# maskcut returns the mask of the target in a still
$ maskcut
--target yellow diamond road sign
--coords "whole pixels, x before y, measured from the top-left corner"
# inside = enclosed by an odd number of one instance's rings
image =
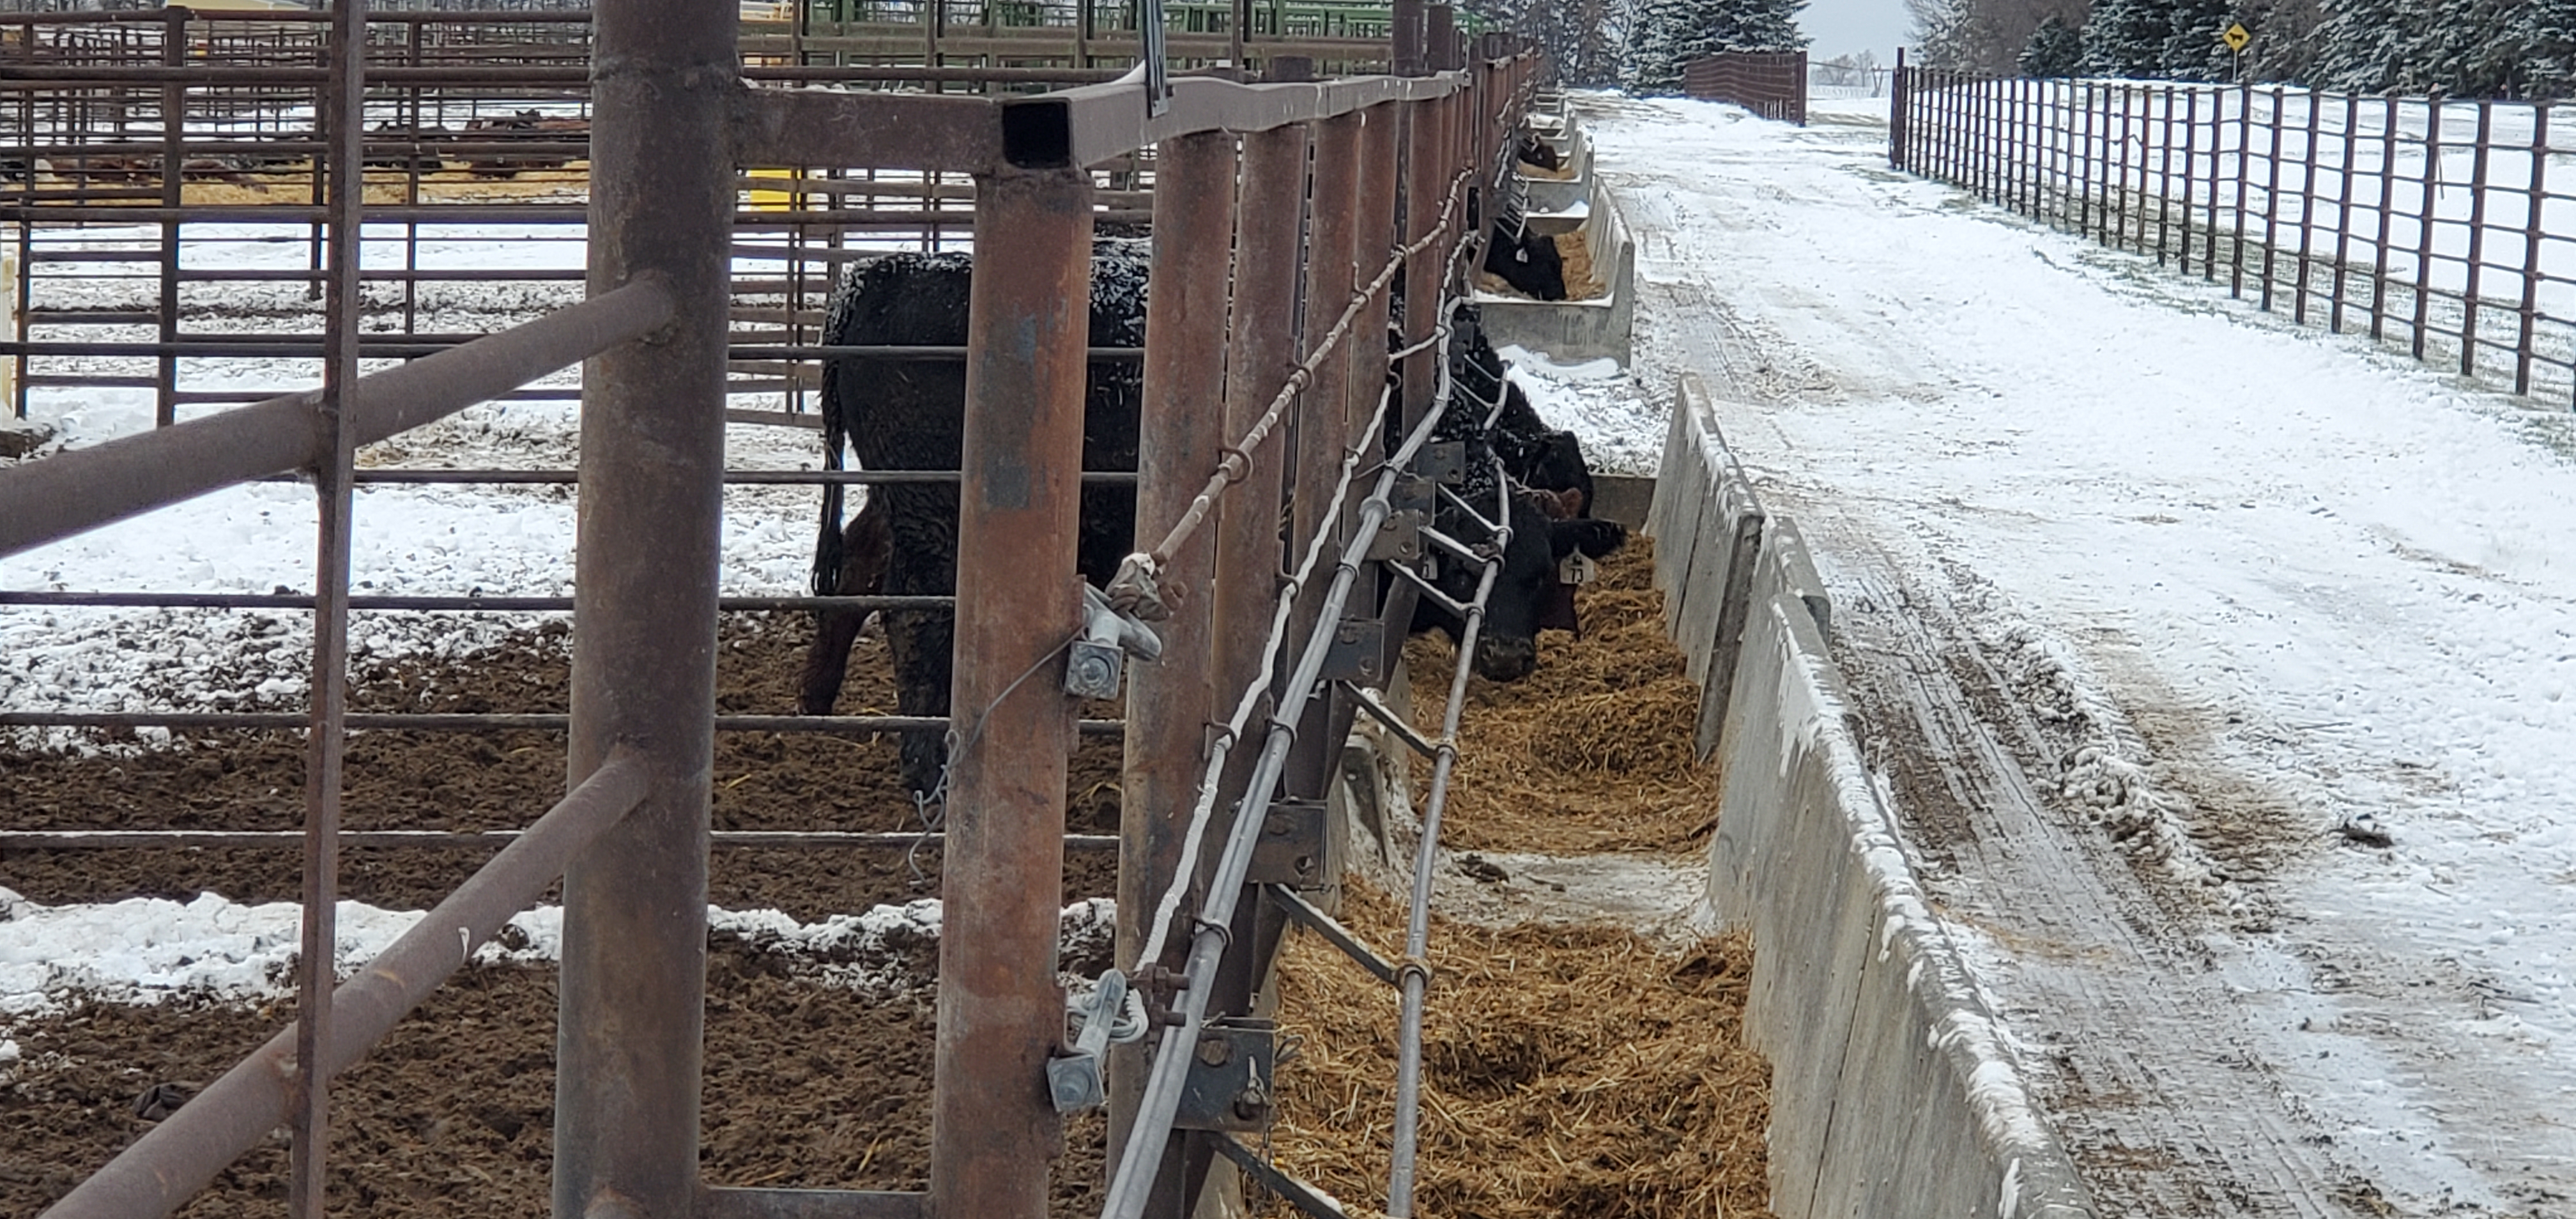
[[[2240,52],[2250,43],[2251,34],[2241,23],[2233,24],[2224,31],[2221,38],[2231,51]]]

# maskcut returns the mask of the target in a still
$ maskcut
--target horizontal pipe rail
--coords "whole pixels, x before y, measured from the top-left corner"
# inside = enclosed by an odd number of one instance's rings
[[[299,730],[310,726],[310,715],[300,712],[76,712],[0,711],[0,727],[56,727],[101,729],[160,728],[178,730]],[[947,717],[896,715],[857,716],[717,715],[713,723],[716,731],[767,732],[806,734],[913,733],[945,732],[951,723]],[[345,725],[354,730],[413,731],[567,730],[570,716],[559,713],[349,713]],[[1119,735],[1124,721],[1112,719],[1077,720],[1077,730],[1086,735]]]
[[[303,831],[147,830],[0,830],[0,850],[75,850],[149,848],[303,848],[306,836]],[[719,831],[711,832],[711,846],[726,849],[840,849],[879,850],[937,846],[945,839],[941,832]],[[341,830],[336,837],[344,847],[477,849],[503,847],[523,837],[526,831]],[[1063,841],[1068,851],[1115,852],[1120,841],[1116,835],[1066,834]]]
[[[293,394],[0,471],[0,557],[257,477],[312,466],[325,456],[316,391]],[[517,328],[359,380],[348,389],[348,417],[359,444],[377,442],[513,389],[624,341],[640,338],[665,324],[674,311],[671,295],[657,281],[639,280]]]
[[[312,609],[315,598],[305,594],[200,594],[127,591],[0,591],[0,605],[67,607],[261,609]],[[720,596],[718,609],[739,612],[814,610],[866,611],[951,609],[956,599],[947,595],[858,595],[849,596]],[[348,609],[362,611],[567,612],[574,608],[573,598],[532,596],[360,596],[345,598]]]
[[[649,790],[651,767],[645,758],[623,747],[362,970],[332,993],[329,1043],[317,1074],[324,1079],[355,1063],[509,920],[535,902],[560,877],[569,861],[632,811]],[[42,1219],[123,1219],[166,1215],[202,1189],[243,1152],[264,1141],[288,1115],[300,1078],[292,1057],[296,1033],[291,1025],[151,1129],[46,1211]]]

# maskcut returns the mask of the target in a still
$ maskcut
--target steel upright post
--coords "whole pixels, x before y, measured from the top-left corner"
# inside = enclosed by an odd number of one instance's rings
[[[2251,86],[2239,85],[2239,119],[2235,219],[2231,249],[2231,296],[2242,298],[2249,188],[2251,133]]]
[[[588,290],[594,297],[636,280],[660,280],[675,304],[667,331],[602,352],[585,366],[568,777],[577,786],[625,743],[650,765],[647,794],[623,825],[574,861],[565,874],[552,1197],[555,1219],[682,1219],[698,1206],[706,887],[713,744],[715,623],[723,463],[729,231],[736,190],[726,122],[737,83],[736,11],[696,0],[610,0],[594,16]]]
[[[2308,117],[2303,139],[2301,200],[2293,315],[2295,321],[2304,324],[2313,281],[2313,225],[2315,216],[2318,144],[2321,131],[2320,109],[2316,94],[2310,93],[2303,98]]]
[[[2472,161],[2471,212],[2463,298],[2462,347],[2461,373],[2465,376],[2475,374],[2478,316],[2482,284],[2484,241],[2490,192],[2488,181],[2492,144],[2493,102],[2482,99],[2478,103],[2475,147]]]
[[[2267,312],[2272,309],[2275,290],[2275,267],[2278,241],[2279,201],[2286,86],[2276,86],[2273,94],[2269,119],[2269,150],[2266,162],[2266,193],[2263,214],[2265,225],[2261,248],[2262,257],[2260,307]]]
[[[1347,309],[1361,272],[1357,260],[1359,164],[1362,141],[1359,115],[1349,114],[1315,124],[1312,220],[1306,275],[1304,334],[1310,349]],[[1298,406],[1289,560],[1293,565],[1324,526],[1336,506],[1331,500],[1341,456],[1355,424],[1348,416],[1353,403],[1350,349],[1374,338],[1355,329],[1343,338],[1344,349],[1322,362]],[[1322,719],[1313,718],[1328,700],[1316,700],[1294,744],[1284,775],[1290,797],[1319,800],[1324,795],[1341,744]],[[1314,623],[1326,589],[1320,579],[1301,590],[1292,624],[1292,638],[1303,638]]]
[[[1080,627],[1081,599],[1074,559],[1087,368],[1092,185],[1085,170],[999,171],[978,177],[975,237],[979,263],[1003,272],[976,275],[970,295],[953,671],[930,1181],[933,1215],[982,1219],[1046,1219],[1049,1164],[1061,1150],[1061,1122],[1045,1092],[1044,1063],[1063,1032],[1062,995],[1055,981],[1066,779],[1075,726],[1058,654]]]
[[[2377,213],[2370,309],[2372,338],[2376,341],[2384,339],[2384,318],[2389,246],[2394,198],[2397,131],[2399,110],[2396,97],[2384,98],[2381,155],[2379,167],[2380,197]]]
[[[1140,549],[1152,548],[1185,512],[1232,439],[1224,434],[1225,346],[1238,161],[1234,136],[1220,132],[1170,138],[1159,144],[1154,201],[1154,248],[1146,321],[1135,538]],[[1130,670],[1122,790],[1118,910],[1152,911],[1176,876],[1204,762],[1207,723],[1223,716],[1214,682],[1215,529],[1200,529],[1173,556],[1162,582],[1172,592],[1161,661]],[[1109,1165],[1118,1163],[1142,1094],[1151,1052],[1144,1046],[1118,1046],[1109,1056]],[[1148,963],[1180,969],[1186,942],[1177,940],[1159,963],[1139,961],[1151,920],[1133,916],[1117,920],[1115,960],[1131,970]],[[1148,1214],[1187,1213],[1176,1138],[1167,1147]]]
[[[1359,203],[1354,241],[1357,281],[1372,281],[1400,243],[1397,182],[1402,111],[1397,103],[1385,103],[1360,111]],[[1350,395],[1346,405],[1346,416],[1363,418],[1378,399],[1389,373],[1390,291],[1380,289],[1363,308],[1350,340]]]
[[[2425,166],[2421,181],[2421,206],[2417,214],[2418,239],[2410,345],[2412,357],[2420,361],[2424,359],[2434,256],[2439,187],[2443,169],[2444,101],[2435,97],[2427,102],[2427,138]]]
[[[1896,51],[1896,65],[1891,80],[1889,160],[1892,169],[1910,169],[1907,156],[1907,142],[1910,98],[1908,88],[1909,82],[1905,48],[1899,46]]]
[[[2199,118],[2198,98],[2203,94],[2198,87],[2186,87],[2184,94],[2185,107],[2183,157],[2183,191],[2181,205],[2180,242],[2176,266],[2179,273],[2188,276],[2194,238],[2193,227],[2193,211],[2198,189],[2197,161],[2198,153],[2197,130]]]
[[[1392,29],[1390,43],[1392,73],[1399,76],[1419,76],[1427,74],[1427,19],[1425,0],[1393,0],[1390,12]]]
[[[296,1033],[299,1097],[289,1119],[292,1133],[288,1210],[295,1219],[320,1219],[325,1212],[329,1074],[326,1051],[332,1034],[339,831],[346,741],[348,625],[356,432],[347,409],[359,374],[359,273],[363,200],[362,140],[366,11],[359,0],[335,0],[330,13],[329,95],[322,100],[329,146],[317,160],[317,173],[327,174],[329,193],[324,390],[320,423],[328,451],[316,466],[317,528],[313,665],[307,747],[305,844]],[[176,223],[165,228],[164,260],[176,260]],[[182,176],[176,158],[164,166],[169,182]],[[171,331],[176,314],[163,312],[164,331]],[[165,112],[164,124],[177,125],[180,116]],[[164,302],[172,300],[165,275]]]
[[[2521,268],[2522,288],[2516,362],[2516,394],[2529,394],[2538,314],[2537,297],[2542,276],[2541,263],[2550,107],[2545,103],[2533,103],[2534,127],[2524,229],[2525,245]]]
[[[1401,426],[1408,426],[1422,415],[1431,401],[1437,353],[1422,344],[1432,335],[1442,288],[1443,265],[1436,243],[1410,257],[1402,274],[1406,307],[1402,329],[1402,345],[1422,348],[1403,360],[1399,374],[1403,392]],[[1448,182],[1437,144],[1437,103],[1405,103],[1404,168],[1404,244],[1410,245],[1431,233],[1438,221]]]

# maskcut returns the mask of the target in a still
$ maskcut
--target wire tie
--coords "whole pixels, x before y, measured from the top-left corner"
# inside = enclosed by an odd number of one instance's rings
[[[1220,464],[1220,473],[1224,475],[1227,485],[1232,486],[1248,479],[1252,458],[1245,450],[1231,445],[1220,446],[1219,451],[1224,459]],[[1233,459],[1240,459],[1239,465]]]

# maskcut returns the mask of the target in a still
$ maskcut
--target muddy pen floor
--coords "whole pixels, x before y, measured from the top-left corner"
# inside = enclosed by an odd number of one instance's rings
[[[1585,598],[1586,639],[1551,638],[1543,669],[1511,688],[1475,684],[1446,837],[1432,958],[1422,1214],[1509,1217],[1762,1215],[1766,1068],[1739,1044],[1748,950],[1689,931],[1690,880],[1715,806],[1713,776],[1689,764],[1690,689],[1662,636],[1642,541],[1609,565]],[[703,1155],[708,1180],[719,1185],[919,1189],[926,1182],[937,920],[908,904],[938,895],[937,850],[719,849],[711,862],[710,903],[729,912],[710,934]],[[335,1213],[414,1216],[539,1214],[548,1206],[556,975],[541,943],[462,972],[334,1086],[331,1199]],[[183,1098],[251,1049],[286,1018],[287,1000],[213,996],[146,1003],[113,989],[0,1015],[0,1214],[33,1214],[148,1128],[137,1101],[165,1083]],[[11,829],[295,829],[301,819],[300,745],[286,733],[191,737],[145,749],[129,741],[92,753],[0,752],[0,825]],[[1279,1075],[1283,1112],[1269,1149],[1291,1169],[1364,1208],[1382,1199],[1392,1086],[1394,995],[1314,941],[1299,937],[1283,965],[1283,1022],[1301,1047]],[[479,830],[522,824],[561,793],[560,739],[544,734],[361,733],[350,752],[349,828]],[[724,734],[714,774],[717,829],[906,831],[921,824],[899,782],[892,743],[801,735]],[[0,924],[65,908],[153,897],[172,901],[291,902],[298,884],[297,852],[248,848],[11,851],[0,856]],[[567,642],[558,626],[461,661],[401,661],[357,668],[362,711],[561,711]],[[808,628],[801,616],[729,616],[720,657],[720,709],[774,713],[790,706]],[[343,894],[354,903],[418,910],[442,896],[485,858],[482,848],[344,851]],[[1114,886],[1114,858],[1069,854],[1066,969],[1094,974],[1108,963],[1106,925],[1096,917]],[[282,1205],[286,1156],[282,1138],[243,1158],[181,1214],[273,1214]],[[1075,760],[1067,829],[1115,832],[1117,746],[1088,737]],[[1056,1175],[1058,1215],[1096,1211],[1102,1134],[1096,1115],[1072,1122]],[[1402,945],[1402,911],[1360,878],[1349,884],[1341,915],[1378,945]],[[890,709],[881,638],[863,639],[843,712]],[[1447,649],[1417,640],[1410,653],[1418,676],[1447,670]]]

